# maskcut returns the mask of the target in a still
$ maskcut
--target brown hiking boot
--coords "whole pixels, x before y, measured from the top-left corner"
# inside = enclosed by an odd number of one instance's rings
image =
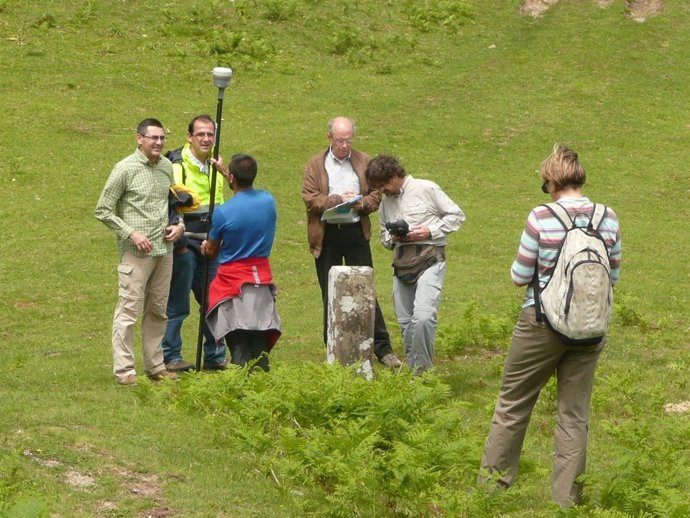
[[[152,374],[148,374],[149,379],[153,381],[160,381],[164,379],[168,379],[171,381],[177,381],[178,377],[176,373],[165,370],[163,370]]]
[[[116,378],[117,384],[122,385],[129,386],[136,385],[137,383],[137,378],[136,374],[129,374],[125,376]]]

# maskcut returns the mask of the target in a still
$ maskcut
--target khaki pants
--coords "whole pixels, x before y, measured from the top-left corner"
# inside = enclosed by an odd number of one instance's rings
[[[488,480],[488,473],[500,472],[499,484],[508,487],[513,483],[518,471],[519,460],[525,434],[533,408],[541,390],[555,372],[558,398],[555,437],[555,451],[552,484],[552,496],[554,501],[563,506],[580,503],[582,486],[575,480],[585,471],[589,412],[595,368],[605,342],[589,347],[569,347],[562,344],[551,330],[536,320],[535,309],[531,306],[523,310],[515,327],[506,361],[501,389],[492,420],[491,427],[481,462],[483,472],[480,476],[480,482]]]
[[[143,346],[143,361],[145,370],[149,375],[165,370],[161,344],[167,322],[166,311],[172,266],[172,255],[138,257],[125,251],[118,266],[119,299],[114,314],[112,336],[114,375],[119,379],[135,372],[135,366],[133,346],[134,327],[143,310],[141,330]]]

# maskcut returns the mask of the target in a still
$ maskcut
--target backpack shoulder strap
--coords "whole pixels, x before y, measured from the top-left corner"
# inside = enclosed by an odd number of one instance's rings
[[[573,227],[574,223],[572,219],[567,211],[560,203],[554,202],[555,203],[543,204],[543,206],[548,208],[552,214],[561,224],[566,231],[570,230]]]
[[[590,221],[591,226],[593,230],[599,231],[600,226],[607,214],[608,210],[606,206],[601,204],[594,204],[593,212]]]

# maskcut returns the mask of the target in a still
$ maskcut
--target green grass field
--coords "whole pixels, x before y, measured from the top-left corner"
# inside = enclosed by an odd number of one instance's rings
[[[688,236],[690,177],[686,158],[690,137],[690,3],[668,1],[662,13],[641,23],[628,19],[624,0],[602,7],[589,0],[561,1],[539,19],[519,15],[520,0],[333,1],[306,0],[137,2],[129,0],[0,0],[1,191],[4,244],[0,252],[0,360],[0,516],[105,517],[230,516],[627,516],[682,517],[690,515],[690,413],[666,413],[663,405],[690,400],[690,281]],[[275,193],[280,220],[272,259],[285,333],[272,355],[273,373],[247,381],[237,373],[189,376],[174,387],[143,382],[133,390],[116,386],[111,373],[110,329],[117,288],[115,239],[93,216],[96,200],[113,165],[135,149],[135,124],[149,116],[161,118],[169,132],[168,149],[183,144],[189,119],[200,112],[215,114],[216,98],[210,71],[216,66],[231,66],[236,74],[225,96],[221,155],[248,151],[260,160],[257,186]],[[341,370],[323,367],[319,289],[307,242],[301,183],[305,161],[326,146],[326,121],[339,114],[357,119],[357,149],[397,154],[413,176],[435,180],[467,213],[467,223],[451,240],[438,338],[437,373],[419,384],[383,373],[368,387]],[[523,294],[511,285],[509,270],[528,211],[543,201],[537,169],[556,141],[577,149],[589,176],[585,194],[616,209],[623,227],[623,267],[609,343],[598,368],[592,410],[585,505],[565,513],[549,503],[555,386],[546,387],[529,428],[518,483],[505,494],[485,495],[474,484],[512,325]],[[391,304],[390,253],[372,240],[378,294],[399,354],[402,348]],[[359,444],[382,442],[398,457],[373,458]],[[197,326],[192,318],[185,327],[186,359],[193,358]],[[408,406],[416,400],[423,415]]]

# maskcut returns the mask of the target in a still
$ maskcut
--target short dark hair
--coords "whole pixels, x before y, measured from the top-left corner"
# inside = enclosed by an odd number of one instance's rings
[[[382,154],[371,160],[366,169],[366,177],[370,186],[375,189],[385,184],[394,177],[406,177],[406,172],[404,168],[397,158],[391,155]]]
[[[199,121],[205,122],[213,124],[215,129],[215,123],[211,116],[206,114],[200,114],[191,120],[188,126],[188,134],[194,134],[194,127],[196,122]]]
[[[152,126],[157,127],[164,129],[163,125],[158,119],[152,118],[148,118],[143,120],[138,124],[137,129],[137,133],[140,135],[145,135],[147,128]]]
[[[246,187],[251,187],[257,175],[258,167],[257,161],[252,156],[244,154],[237,154],[232,156],[231,160],[228,167],[229,171],[233,176],[239,186]]]

